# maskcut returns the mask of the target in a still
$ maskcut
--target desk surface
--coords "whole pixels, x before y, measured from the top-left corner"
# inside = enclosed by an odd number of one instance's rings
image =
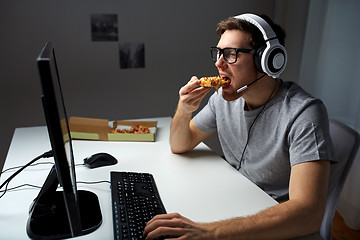
[[[278,203],[232,167],[203,143],[199,144],[194,150],[186,154],[177,155],[171,153],[169,143],[169,130],[171,118],[167,117],[146,120],[158,120],[158,130],[155,142],[111,142],[74,140],[73,143],[75,162],[79,164],[83,163],[83,159],[95,153],[102,152],[109,153],[118,159],[118,164],[94,169],[89,169],[82,165],[76,167],[77,181],[94,181],[109,180],[109,171],[124,171],[147,172],[153,174],[161,197],[167,212],[178,212],[195,221],[207,222],[248,215],[277,204]],[[0,235],[2,239],[27,239],[26,228],[29,206],[40,190],[35,188],[22,188],[15,191],[7,192],[0,200]],[[3,170],[11,167],[23,165],[39,155],[51,149],[46,127],[16,128]],[[99,199],[103,218],[103,222],[99,229],[92,233],[76,239],[113,239],[112,213],[110,188],[108,183],[102,183],[91,185],[78,183],[78,189],[84,189],[96,193]],[[13,179],[8,188],[26,183],[41,186],[48,174],[51,164],[29,167]],[[3,173],[0,184],[15,171]],[[53,159],[44,159],[37,162],[46,162],[53,161]]]

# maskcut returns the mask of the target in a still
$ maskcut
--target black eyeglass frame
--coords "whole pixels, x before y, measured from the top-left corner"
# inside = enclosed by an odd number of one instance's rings
[[[211,47],[210,49],[211,59],[215,62],[217,62],[220,58],[222,54],[224,57],[224,59],[227,63],[232,64],[237,62],[238,54],[239,52],[243,53],[254,54],[255,52],[255,50],[253,49],[247,49],[237,48],[227,47],[222,49],[217,47]],[[228,49],[231,49],[236,51],[236,56],[235,61],[231,62],[230,63],[226,57],[225,58],[224,52],[224,51]],[[214,58],[213,53],[215,49],[217,50],[216,59]],[[220,55],[218,54],[219,52],[220,54]]]

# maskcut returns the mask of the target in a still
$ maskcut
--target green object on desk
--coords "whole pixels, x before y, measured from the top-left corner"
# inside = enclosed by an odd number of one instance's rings
[[[100,138],[99,139],[99,134],[95,133],[91,133],[77,132],[72,132],[70,133],[73,140],[74,139],[78,139],[95,140],[99,140]]]

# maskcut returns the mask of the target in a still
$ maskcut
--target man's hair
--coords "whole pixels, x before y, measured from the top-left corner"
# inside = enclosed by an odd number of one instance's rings
[[[266,44],[263,35],[259,29],[256,26],[245,20],[238,19],[233,17],[230,17],[218,23],[217,27],[216,32],[219,37],[227,30],[239,30],[247,32],[251,34],[250,44],[254,49],[258,49],[262,46]],[[280,26],[276,24],[267,16],[263,14],[264,15],[259,15],[259,17],[263,18],[271,27],[275,33],[278,39],[280,44],[284,46],[286,33],[285,32]]]

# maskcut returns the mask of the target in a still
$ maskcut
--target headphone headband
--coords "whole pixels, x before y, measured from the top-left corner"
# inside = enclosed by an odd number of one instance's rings
[[[233,17],[235,18],[247,21],[256,26],[261,32],[266,43],[266,45],[257,50],[257,52],[255,55],[255,65],[259,71],[263,72],[270,76],[274,78],[278,78],[280,74],[284,71],[286,65],[287,59],[287,53],[285,48],[280,44],[278,39],[275,33],[269,24],[262,18],[254,14],[247,13]]]
[[[261,32],[265,41],[276,38],[277,40],[277,37],[275,33],[272,29],[270,25],[262,18],[254,14],[246,13],[248,14],[243,14],[236,16],[235,17],[235,18],[244,20],[249,22],[256,26]]]

